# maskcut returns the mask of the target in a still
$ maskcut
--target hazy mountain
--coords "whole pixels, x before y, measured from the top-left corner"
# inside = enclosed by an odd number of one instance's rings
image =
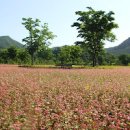
[[[23,46],[24,45],[14,40],[8,36],[0,36],[0,48],[7,48],[11,46],[14,46],[18,48],[22,48]]]
[[[130,54],[130,37],[124,41],[119,45],[114,47],[109,48],[105,49],[107,50],[107,52],[117,55],[124,54]]]

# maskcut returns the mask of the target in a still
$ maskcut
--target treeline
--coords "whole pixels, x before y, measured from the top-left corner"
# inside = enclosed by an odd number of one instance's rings
[[[73,45],[69,46],[65,45],[67,46],[60,47],[56,47],[52,48],[46,47],[42,48],[34,55],[35,63],[36,64],[45,64],[62,65],[69,65],[67,64],[74,65],[92,65],[92,61],[91,57],[87,51],[79,46]],[[0,49],[0,63],[5,64],[21,64],[19,65],[31,64],[31,57],[26,48],[17,48],[13,46],[6,49]],[[130,55],[122,55],[116,56],[108,53],[104,51],[103,53],[98,56],[97,61],[97,65],[128,65],[130,62]]]

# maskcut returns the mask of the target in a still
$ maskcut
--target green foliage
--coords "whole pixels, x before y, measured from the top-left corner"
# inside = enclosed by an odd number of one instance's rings
[[[17,63],[17,48],[13,46],[10,47],[6,49],[1,49],[0,54],[0,62],[3,63],[11,63],[12,64]]]
[[[63,46],[60,51],[59,54],[59,59],[61,63],[60,62],[61,65],[68,64],[77,64],[80,60],[81,54],[82,56],[82,51],[81,47],[77,46]]]
[[[26,49],[19,49],[17,55],[19,65],[20,64],[27,64],[28,63],[29,65],[30,61],[29,58],[30,60],[30,56]]]
[[[13,46],[11,48],[10,46],[7,50],[7,54],[9,59],[14,60],[17,56],[17,48]]]
[[[31,63],[33,66],[34,62],[34,56],[37,51],[43,46],[49,45],[50,41],[49,43],[49,39],[52,39],[56,36],[50,31],[49,31],[47,22],[46,24],[45,22],[43,26],[41,25],[40,24],[40,20],[38,19],[33,20],[32,18],[23,18],[22,21],[23,19],[23,23],[22,23],[29,32],[29,36],[23,39],[23,40],[26,44],[27,49],[29,53],[31,56]]]
[[[114,20],[113,14],[114,16],[114,14],[111,10],[109,13],[105,13],[105,11],[96,11],[90,7],[88,7],[88,11],[78,11],[77,10],[76,15],[80,16],[79,17],[77,20],[78,22],[73,23],[72,27],[76,27],[78,31],[79,35],[77,36],[80,37],[84,40],[81,42],[76,42],[76,44],[80,44],[83,47],[87,48],[87,50],[91,57],[93,62],[93,66],[95,66],[97,62],[98,55],[101,53],[104,48],[103,45],[105,40],[113,41],[115,40],[115,36],[112,32],[112,29],[117,28],[118,26],[117,24],[113,22]]]
[[[37,62],[41,64],[46,64],[44,63],[49,64],[51,63],[54,64],[53,58],[54,58],[52,51],[52,49],[46,46],[44,47],[43,47],[38,51],[36,55],[37,57]]]
[[[40,51],[39,50],[37,54],[38,56],[39,57],[46,60],[52,59],[53,56],[52,51],[50,48],[46,47],[42,48]]]
[[[8,54],[7,49],[1,49],[0,52],[0,63],[6,63],[4,64],[8,63]]]
[[[126,65],[127,66],[129,62],[129,56],[124,54],[119,56],[119,60],[121,64],[122,65]]]
[[[118,59],[115,55],[108,53],[106,53],[104,57],[105,63],[105,65],[116,65],[118,60]]]
[[[54,61],[56,65],[57,64],[59,63],[59,54],[61,50],[61,47],[55,47],[53,49],[52,47],[53,58]]]
[[[66,64],[69,62],[70,62],[70,54],[71,50],[69,46],[65,45],[67,46],[63,46],[60,51],[59,55],[59,59],[61,63],[60,62],[61,65]]]
[[[73,64],[77,64],[80,60],[80,58],[82,54],[82,50],[80,46],[70,46],[71,49],[70,56],[72,63]]]
[[[89,54],[79,46],[62,46],[64,47],[52,48],[52,49],[47,47],[43,48],[37,52],[34,58],[36,59],[35,64],[36,65],[64,65],[62,66],[67,65],[71,66],[74,68],[81,68],[83,67],[84,69],[84,65],[86,65],[90,67],[91,63],[91,60]],[[28,66],[31,63],[30,56],[27,50],[23,48],[19,49],[18,49],[14,47],[9,47],[11,48],[4,49],[0,49],[0,63],[9,64],[17,64],[24,65]],[[98,56],[98,65],[110,65],[108,66],[117,65],[128,65],[130,62],[130,55],[122,55],[118,56],[118,57],[109,53],[105,53],[105,52]]]

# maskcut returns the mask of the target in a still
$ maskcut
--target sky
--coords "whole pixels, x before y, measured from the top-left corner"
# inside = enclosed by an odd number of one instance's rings
[[[78,18],[75,14],[76,11],[87,11],[86,7],[91,7],[96,10],[104,10],[107,14],[109,11],[113,11],[115,13],[114,18],[115,16],[115,21],[119,26],[119,28],[113,31],[115,34],[117,39],[116,41],[112,43],[108,42],[105,42],[105,47],[111,47],[116,46],[118,45],[129,37],[130,37],[130,0],[0,0],[0,36],[9,36],[15,40],[21,42],[22,44],[22,39],[28,36],[28,32],[22,24],[22,17],[26,18],[30,17],[34,19],[38,18],[41,22],[41,24],[46,23],[48,23],[48,26],[51,32],[52,31],[57,37],[50,43],[52,43],[50,47],[60,46],[67,45],[74,45],[74,42],[78,40],[77,37],[78,34],[76,28],[71,26],[76,20]]]

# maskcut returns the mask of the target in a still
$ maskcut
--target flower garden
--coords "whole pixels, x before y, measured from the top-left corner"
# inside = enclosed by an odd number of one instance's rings
[[[128,67],[117,68],[109,69],[60,69],[24,68],[15,66],[1,65],[0,68],[0,130],[129,130],[130,128],[130,68]]]

